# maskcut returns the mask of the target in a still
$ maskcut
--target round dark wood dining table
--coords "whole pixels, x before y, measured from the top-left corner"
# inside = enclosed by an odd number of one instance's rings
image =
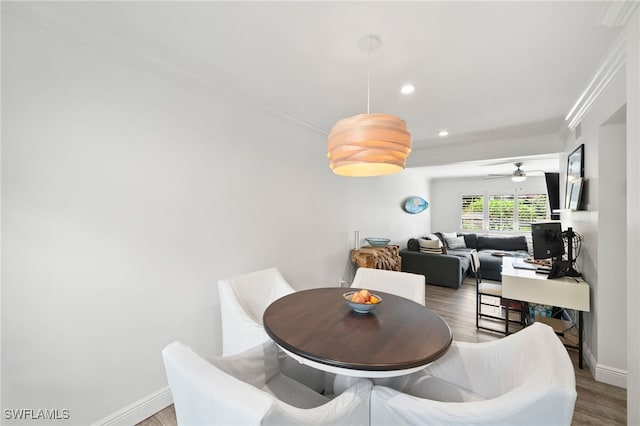
[[[385,292],[371,291],[382,297],[382,301],[370,314],[355,313],[341,296],[350,289],[332,287],[299,291],[277,299],[268,306],[263,317],[263,324],[268,335],[289,355],[301,362],[323,370],[346,375],[362,377],[387,377],[403,375],[419,370],[445,353],[451,344],[452,334],[449,326],[436,312],[411,300]]]

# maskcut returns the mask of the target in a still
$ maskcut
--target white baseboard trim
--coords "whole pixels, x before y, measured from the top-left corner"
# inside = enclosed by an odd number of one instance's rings
[[[595,371],[595,380],[604,383],[626,389],[627,387],[627,371],[605,365],[597,364]]]
[[[168,386],[159,390],[120,410],[105,418],[94,423],[93,426],[128,426],[135,425],[165,408],[173,403],[172,395]]]
[[[597,363],[596,362],[595,358],[591,352],[589,347],[585,343],[583,347],[583,359],[584,361],[594,377],[595,379],[595,367]]]
[[[596,381],[626,389],[627,387],[627,371],[612,367],[600,364],[599,365],[588,347],[585,344],[584,351],[584,359]]]

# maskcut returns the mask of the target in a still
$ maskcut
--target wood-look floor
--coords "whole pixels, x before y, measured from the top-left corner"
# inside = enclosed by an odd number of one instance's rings
[[[576,375],[577,398],[572,425],[625,425],[627,417],[626,402],[626,390],[595,381],[588,368],[578,369],[577,350],[568,350],[573,363]],[[457,290],[437,286],[427,285],[427,306],[440,314],[450,324],[455,340],[470,342],[482,342],[502,338],[501,334],[487,331],[477,330],[475,326],[475,281],[469,279]],[[174,407],[171,405],[138,425],[142,426],[173,426],[177,425]]]

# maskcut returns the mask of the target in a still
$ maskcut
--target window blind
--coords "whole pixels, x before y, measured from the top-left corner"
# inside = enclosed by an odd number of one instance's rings
[[[461,196],[461,215],[460,230],[465,231],[507,231],[530,232],[532,223],[549,219],[547,195],[543,193],[520,194],[514,193],[482,195],[478,194],[466,194]]]
[[[484,222],[484,195],[462,195],[461,229],[464,231],[482,231]]]
[[[491,194],[489,197],[488,220],[488,231],[513,231],[514,229],[515,211],[514,194]]]
[[[547,198],[546,194],[519,194],[518,197],[517,220],[518,226],[518,231],[525,231],[530,232],[532,223],[547,220]]]

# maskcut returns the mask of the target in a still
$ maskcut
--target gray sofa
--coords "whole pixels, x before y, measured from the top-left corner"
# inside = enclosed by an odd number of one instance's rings
[[[503,256],[521,257],[525,258],[529,256],[528,246],[525,236],[492,236],[472,234],[457,234],[464,237],[465,247],[447,248],[447,254],[422,253],[417,238],[410,239],[407,243],[407,248],[399,250],[402,259],[401,266],[401,271],[421,274],[425,276],[426,283],[458,289],[466,277],[472,274],[471,269],[470,252],[474,249],[478,250],[480,262],[480,274],[483,279],[501,281],[501,268]],[[442,233],[435,233],[445,247],[447,247],[446,239],[442,237]],[[421,238],[429,239],[429,235]]]

